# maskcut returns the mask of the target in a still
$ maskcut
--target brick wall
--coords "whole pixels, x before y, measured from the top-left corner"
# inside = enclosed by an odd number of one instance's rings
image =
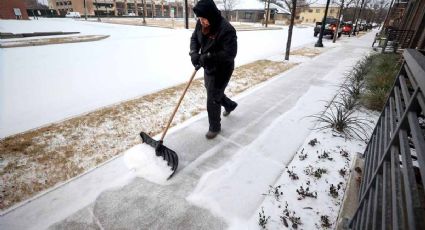
[[[28,16],[26,10],[27,8],[25,3],[24,0],[0,0],[0,19],[16,19],[15,13],[14,12],[14,8],[19,8],[21,12],[22,16],[22,19],[28,19]]]

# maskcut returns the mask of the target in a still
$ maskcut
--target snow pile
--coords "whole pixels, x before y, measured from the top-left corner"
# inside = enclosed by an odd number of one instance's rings
[[[145,144],[139,144],[126,151],[124,154],[124,161],[129,169],[135,172],[136,176],[141,177],[145,179],[154,183],[161,184],[165,184],[169,176],[173,173],[170,166],[169,168],[166,161],[161,158],[163,157],[157,157],[155,153],[155,149],[149,145]]]

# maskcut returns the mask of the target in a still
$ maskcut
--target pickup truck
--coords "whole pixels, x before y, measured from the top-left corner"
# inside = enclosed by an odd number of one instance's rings
[[[337,29],[338,20],[334,18],[326,18],[325,25],[324,33],[323,34],[324,36],[329,35],[331,35],[331,38],[333,38],[334,34],[337,33],[337,36],[340,37],[342,33],[342,28],[341,26]],[[320,32],[322,22],[316,22],[316,26],[314,28],[314,36],[316,37]]]

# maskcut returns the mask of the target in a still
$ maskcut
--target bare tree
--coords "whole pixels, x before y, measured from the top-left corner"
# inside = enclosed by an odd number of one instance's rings
[[[299,12],[297,12],[299,8],[306,7],[307,7],[311,4],[315,3],[317,1],[303,0],[283,0],[275,3],[287,9],[291,12],[291,18],[288,30],[288,35],[286,49],[285,56],[285,60],[289,60],[290,51],[291,47],[292,35],[294,23],[296,16]],[[283,3],[284,5],[281,4]]]
[[[291,47],[292,34],[294,22],[295,16],[296,14],[297,0],[292,0],[291,7],[291,17],[290,24],[288,30],[288,34],[286,50],[285,55],[285,60],[289,60],[290,49]]]
[[[221,0],[223,1],[223,5],[226,19],[230,21],[230,18],[231,12],[234,8],[239,2],[239,0]]]
[[[340,9],[338,13],[338,19],[337,28],[341,27],[340,26],[341,20],[341,16],[343,17],[344,14],[343,13],[345,9],[346,8],[350,5],[354,3],[356,1],[354,0],[345,0],[347,1],[341,0],[333,0],[333,2],[331,3],[339,5]],[[336,41],[337,36],[335,34],[333,37],[333,43],[337,42]],[[338,32],[338,29],[337,30]]]
[[[310,5],[315,3],[319,0],[297,0],[295,9],[297,10],[297,14],[299,13],[298,10],[300,8],[302,8],[310,6]],[[291,13],[294,5],[294,1],[292,0],[283,0],[279,1],[276,1],[276,4],[288,9]]]

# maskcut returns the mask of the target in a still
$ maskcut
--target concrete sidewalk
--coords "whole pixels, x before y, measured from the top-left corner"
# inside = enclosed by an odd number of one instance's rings
[[[180,158],[180,164],[177,173],[167,185],[157,185],[140,178],[134,178],[125,166],[121,157],[112,160],[102,166],[19,207],[0,217],[0,229],[178,229],[225,229],[228,225],[226,220],[213,214],[208,210],[195,206],[186,199],[195,188],[204,174],[223,165],[235,154],[257,139],[267,127],[283,114],[292,109],[310,87],[321,87],[334,94],[338,88],[334,86],[342,80],[343,73],[356,62],[359,55],[368,52],[374,35],[370,33],[360,38],[353,38],[340,41],[340,44],[321,55],[286,72],[238,97],[239,108],[228,117],[222,119],[222,133],[215,140],[206,140],[204,136],[208,126],[206,114],[202,114],[191,120],[173,129],[166,138],[166,145],[177,152]],[[255,212],[257,207],[253,207],[238,215],[242,218],[246,218]],[[294,130],[289,130],[279,136],[290,136]],[[263,152],[273,151],[265,148],[255,150]],[[281,175],[269,175],[274,180]],[[313,101],[321,98],[312,98]]]

